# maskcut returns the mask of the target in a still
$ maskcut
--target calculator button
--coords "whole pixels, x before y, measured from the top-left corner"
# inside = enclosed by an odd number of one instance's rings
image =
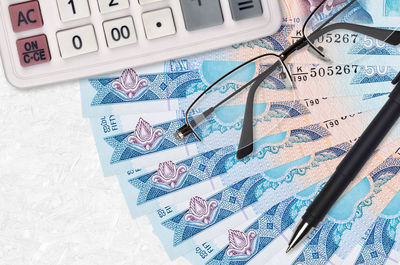
[[[129,8],[129,0],[98,0],[98,2],[99,8],[101,13],[107,13],[116,11]]]
[[[43,27],[43,21],[41,13],[40,6],[38,1],[31,1],[9,6],[9,11],[13,29],[14,32],[20,32],[33,29]]]
[[[84,26],[67,30],[57,32],[57,38],[60,50],[61,56],[63,58],[68,58],[89,53],[94,52],[98,50],[98,45],[93,25],[88,25]]]
[[[176,32],[173,16],[170,8],[162,9],[145,13],[142,15],[143,21],[144,26],[147,38],[151,40],[162,37],[175,34]]]
[[[108,47],[111,48],[115,48],[132,44],[136,43],[137,41],[133,18],[129,16],[124,18],[116,19],[104,22],[103,25],[104,30]]]
[[[58,7],[61,20],[64,22],[66,22],[80,19],[85,18],[90,16],[90,9],[87,0],[57,0]]]
[[[233,20],[237,21],[254,17],[261,16],[263,12],[261,4],[261,0],[229,0]]]
[[[163,1],[161,0],[139,0],[139,4],[142,5],[156,2]]]
[[[221,8],[220,1],[218,0],[204,0],[194,1],[180,0],[183,13],[185,23],[187,31],[191,31],[205,28],[223,24],[224,21]]]
[[[25,67],[45,63],[50,61],[51,59],[48,43],[46,35],[40,35],[32,37],[17,40],[17,48],[20,60],[21,66]]]

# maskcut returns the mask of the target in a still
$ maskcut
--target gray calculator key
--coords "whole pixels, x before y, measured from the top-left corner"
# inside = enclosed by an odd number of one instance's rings
[[[224,21],[220,4],[220,0],[180,0],[181,5],[183,13],[185,23],[187,31],[192,31],[210,27],[219,25],[223,24]]]
[[[261,2],[261,0],[229,0],[231,9],[232,15],[233,20],[237,21],[250,18],[261,16],[263,13]]]

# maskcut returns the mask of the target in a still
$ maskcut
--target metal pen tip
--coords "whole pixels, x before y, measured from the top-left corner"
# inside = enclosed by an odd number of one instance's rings
[[[303,219],[297,227],[290,241],[287,249],[286,252],[287,253],[299,243],[303,240],[303,238],[307,236],[308,233],[312,230],[312,226],[306,222],[304,222]]]
[[[296,236],[295,234],[293,238],[292,236],[292,238],[289,242],[288,246],[286,250],[286,253],[289,253],[290,251],[291,250],[296,246],[298,242],[297,241],[294,237],[296,237]]]

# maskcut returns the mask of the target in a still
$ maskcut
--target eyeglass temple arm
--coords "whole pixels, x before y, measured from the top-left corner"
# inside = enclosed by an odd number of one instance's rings
[[[269,68],[254,79],[247,96],[243,124],[242,130],[237,153],[236,155],[237,159],[241,159],[253,152],[253,116],[254,100],[257,89],[264,80],[268,76],[279,67],[280,64],[279,61],[269,67]]]
[[[334,23],[336,24],[331,24],[311,34],[308,39],[313,42],[314,41],[323,35],[327,33],[338,29],[342,29],[351,31],[355,32],[374,38],[391,45],[400,45],[400,31],[394,30],[390,30],[360,25],[349,23]]]

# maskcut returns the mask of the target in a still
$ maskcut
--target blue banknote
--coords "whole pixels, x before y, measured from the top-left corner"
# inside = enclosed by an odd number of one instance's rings
[[[235,146],[229,146],[203,153],[176,163],[169,161],[161,163],[157,170],[146,172],[139,172],[135,178],[129,174],[118,177],[133,218],[154,210],[162,206],[187,200],[193,192],[205,194],[229,185],[234,182],[259,172],[263,172],[265,180],[257,191],[258,197],[268,189],[277,190],[282,183],[293,183],[295,191],[311,185],[314,180],[305,178],[293,179],[298,175],[302,175],[323,165],[321,170],[328,170],[335,167],[339,161],[331,161],[343,156],[351,146],[348,142],[301,157],[303,154],[283,153],[281,156],[277,148],[268,148],[262,153],[243,160],[237,160]],[[260,163],[261,159],[265,162]]]
[[[138,172],[131,171],[119,176],[119,180],[133,218],[149,212],[163,205],[168,205],[187,198],[191,192],[202,192],[206,193],[228,185],[239,178],[244,178],[254,173],[285,164],[290,161],[303,160],[316,162],[324,152],[318,150],[318,141],[325,139],[328,134],[318,133],[319,137],[315,138],[317,127],[322,133],[324,129],[318,124],[291,131],[289,139],[285,133],[270,136],[265,145],[260,147],[255,154],[239,161],[236,157],[236,145],[232,145],[215,149],[195,155],[183,160],[177,160],[169,159],[156,165],[152,168],[144,169]],[[276,188],[280,180],[271,179],[271,183],[265,186]],[[314,141],[305,140],[314,135]],[[316,149],[314,156],[310,154]],[[300,148],[308,151],[302,152]],[[280,169],[286,169],[283,165]],[[298,142],[301,137],[302,141]]]
[[[154,125],[150,124],[142,115],[136,116],[113,116],[113,123],[108,125],[105,132],[106,117],[91,119],[92,127],[101,162],[105,176],[124,173],[136,168],[143,168],[166,161],[169,158],[181,159],[217,148],[232,145],[232,139],[239,139],[240,130],[242,126],[241,112],[222,112],[221,118],[215,119],[213,123],[208,123],[202,136],[204,142],[200,142],[192,135],[182,140],[176,138],[174,134],[185,122],[183,118],[167,120],[174,114],[150,114],[156,117],[159,115],[159,120],[166,120]],[[256,111],[260,105],[260,114],[254,118],[255,135],[253,139],[268,139],[267,135],[273,135],[296,126],[304,126],[311,123],[328,121],[332,119],[340,118],[362,111],[374,110],[381,107],[387,99],[386,94],[379,94],[357,97],[359,99],[354,101],[350,98],[338,98],[326,99],[327,105],[323,104],[311,106],[304,101],[284,102],[271,103],[267,106],[260,103],[255,106]],[[116,127],[115,131],[109,127]],[[329,128],[334,131],[338,128]],[[220,115],[217,111],[216,116]]]
[[[239,64],[241,62],[215,61],[204,61],[198,62],[194,65],[186,59],[179,59],[167,63],[167,72],[139,74],[134,69],[127,69],[119,76],[96,78],[81,81],[82,112],[85,117],[95,117],[111,114],[117,115],[131,113],[135,113],[186,110],[194,99],[220,76]],[[398,71],[397,67],[385,66],[366,66],[354,65],[351,69],[344,65],[323,66],[313,65],[290,64],[294,77],[294,86],[298,88],[296,94],[301,98],[306,97],[310,98],[323,96],[327,97],[334,96],[347,96],[373,93],[378,92],[386,92],[391,90],[390,81],[394,78]],[[255,65],[249,65],[247,77],[233,84],[227,84],[225,88],[221,88],[221,93],[228,93],[253,77],[256,73]],[[286,97],[286,95],[276,92],[271,95],[271,101],[276,101],[276,99]],[[325,84],[330,84],[328,89],[321,89]],[[317,82],[320,86],[314,86]]]

